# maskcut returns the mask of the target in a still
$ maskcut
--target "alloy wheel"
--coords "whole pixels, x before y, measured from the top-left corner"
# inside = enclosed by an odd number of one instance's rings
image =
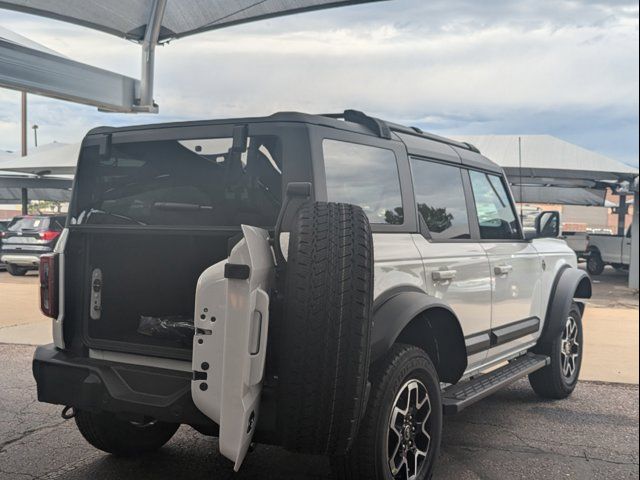
[[[431,441],[431,436],[429,432],[431,405],[427,389],[423,383],[416,379],[411,379],[404,384],[395,399],[389,419],[387,441],[388,463],[393,478],[399,480],[412,480],[417,479],[420,472],[426,461]]]
[[[562,334],[560,355],[561,355],[562,374],[571,381],[576,373],[577,369],[577,363],[580,353],[580,344],[578,341],[578,324],[573,316],[569,316]]]

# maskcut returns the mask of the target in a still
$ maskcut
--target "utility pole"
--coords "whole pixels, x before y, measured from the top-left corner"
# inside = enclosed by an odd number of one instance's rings
[[[34,144],[36,148],[38,145],[37,129],[40,127],[36,124],[35,123],[32,127],[34,132]]]
[[[27,95],[26,91],[22,91],[21,94],[21,156],[24,157],[27,155]],[[22,214],[27,216],[28,212],[28,193],[27,189],[23,187],[21,190],[21,196]]]

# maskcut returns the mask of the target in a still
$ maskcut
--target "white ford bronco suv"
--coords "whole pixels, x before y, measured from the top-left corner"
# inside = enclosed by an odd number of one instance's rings
[[[218,438],[219,451],[239,469],[253,442],[275,444],[297,452],[330,456],[338,479],[429,479],[440,445],[443,414],[452,414],[527,375],[535,392],[546,398],[567,398],[577,384],[583,350],[581,318],[592,288],[587,274],[576,268],[576,255],[558,238],[559,220],[556,212],[542,212],[536,222],[536,239],[524,236],[503,171],[472,146],[350,111],[334,115],[279,113],[266,117],[93,129],[83,141],[67,223],[54,254],[41,258],[41,309],[53,319],[53,344],[37,348],[32,365],[40,401],[64,405],[63,417],[74,417],[82,436],[97,448],[118,455],[135,455],[158,449],[168,441],[181,423]]]

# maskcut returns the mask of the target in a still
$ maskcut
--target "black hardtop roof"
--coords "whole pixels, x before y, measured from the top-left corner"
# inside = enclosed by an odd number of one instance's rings
[[[405,144],[409,154],[424,156],[433,150],[434,143],[451,147],[452,153],[460,160],[454,163],[466,164],[469,158],[474,166],[480,166],[494,170],[501,170],[496,164],[480,154],[479,150],[471,144],[450,139],[423,131],[417,127],[409,127],[375,118],[356,110],[346,110],[342,113],[334,114],[310,114],[298,112],[278,112],[268,116],[258,117],[247,117],[160,123],[115,127],[103,126],[97,127],[88,132],[87,136],[96,135],[106,135],[121,132],[128,132],[192,126],[207,126],[237,124],[281,122],[302,123],[321,126],[399,141]]]

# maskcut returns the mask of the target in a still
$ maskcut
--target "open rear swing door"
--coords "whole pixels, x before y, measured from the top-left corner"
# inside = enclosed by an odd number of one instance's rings
[[[193,377],[191,388],[194,403],[204,414],[220,426],[219,447],[221,454],[233,461],[236,472],[245,458],[253,436],[258,416],[266,353],[269,316],[269,291],[274,281],[274,261],[267,230],[242,225],[244,237],[232,250],[228,259],[214,265],[203,272],[197,283],[195,315],[195,330],[192,361]]]

